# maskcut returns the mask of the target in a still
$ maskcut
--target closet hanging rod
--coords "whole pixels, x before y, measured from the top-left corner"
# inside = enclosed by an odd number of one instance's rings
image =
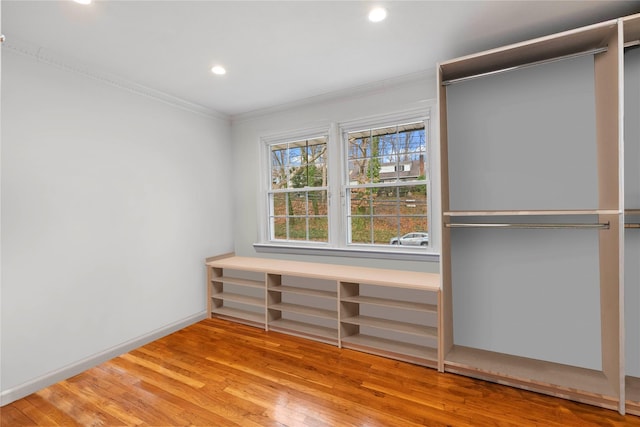
[[[608,47],[602,47],[585,51],[542,60],[506,68],[496,70],[487,72],[454,79],[446,80],[442,82],[443,87],[453,84],[475,79],[477,78],[489,76],[515,70],[527,68],[547,63],[557,62],[562,60],[575,58],[591,54],[593,55],[607,51]]]
[[[610,222],[606,223],[449,223],[444,225],[448,228],[507,228],[530,229],[610,229]]]
[[[624,226],[624,228],[631,229],[640,229],[640,223],[625,223]]]

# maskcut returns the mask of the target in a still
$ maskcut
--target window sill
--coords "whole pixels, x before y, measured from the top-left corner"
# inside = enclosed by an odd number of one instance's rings
[[[437,253],[431,252],[421,252],[410,250],[387,250],[369,247],[365,248],[349,247],[351,248],[341,248],[310,246],[285,244],[263,243],[254,243],[253,247],[259,253],[293,254],[300,255],[333,256],[360,258],[381,259],[411,261],[416,261],[439,262],[441,256]]]

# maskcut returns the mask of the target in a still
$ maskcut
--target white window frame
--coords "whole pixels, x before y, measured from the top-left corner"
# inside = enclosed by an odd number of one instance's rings
[[[431,147],[433,138],[433,124],[429,114],[430,109],[412,112],[393,114],[374,117],[342,123],[339,127],[340,133],[343,164],[341,171],[342,175],[341,184],[342,211],[341,220],[344,225],[343,239],[345,246],[356,249],[361,248],[378,248],[382,251],[391,252],[405,252],[434,253],[432,213],[432,182],[433,164]],[[426,185],[427,191],[427,221],[429,225],[429,245],[420,247],[411,247],[391,246],[384,244],[349,243],[349,230],[349,208],[348,194],[350,189],[355,188],[376,187],[374,188],[386,187],[411,186],[413,185]],[[414,181],[404,184],[398,182],[384,183],[374,183],[358,185],[352,185],[349,181],[347,164],[348,160],[348,141],[346,135],[350,132],[356,132],[362,130],[390,127],[403,124],[415,123],[424,121],[425,127],[425,137],[426,143],[425,154],[427,159],[425,163],[425,181]]]
[[[264,202],[264,214],[260,215],[260,227],[261,241],[265,243],[281,246],[290,246],[294,247],[299,245],[313,247],[328,247],[331,240],[331,212],[329,211],[327,217],[329,231],[328,242],[301,240],[275,239],[271,223],[272,209],[270,195],[277,193],[296,193],[314,191],[327,191],[328,201],[328,210],[330,205],[330,187],[309,187],[275,190],[271,188],[271,147],[275,145],[321,138],[326,138],[327,144],[327,153],[331,153],[329,132],[327,128],[316,128],[314,129],[304,130],[263,138],[261,145],[261,173],[258,175],[262,177],[261,185]],[[332,167],[328,158],[327,161],[328,172],[331,174]],[[327,180],[329,185],[332,179],[330,175]]]
[[[317,127],[297,130],[264,136],[260,141],[260,161],[259,186],[262,201],[259,205],[258,222],[259,237],[254,247],[257,252],[273,253],[339,256],[406,260],[435,261],[439,259],[436,227],[439,222],[434,220],[433,215],[434,190],[432,175],[437,172],[434,168],[436,162],[433,156],[434,149],[433,144],[437,139],[434,114],[435,103],[424,107],[393,113],[377,115],[350,121],[332,122]],[[347,143],[343,137],[344,132],[367,128],[377,128],[425,120],[426,143],[426,171],[424,183],[427,187],[427,206],[429,246],[417,247],[348,243],[348,223],[346,193],[348,182]],[[328,184],[327,188],[328,202],[328,224],[329,228],[328,243],[309,241],[275,240],[271,239],[269,226],[270,216],[269,192],[270,188],[270,146],[275,144],[316,138],[327,135]]]

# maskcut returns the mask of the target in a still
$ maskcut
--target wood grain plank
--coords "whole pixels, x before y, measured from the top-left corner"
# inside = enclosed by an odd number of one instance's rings
[[[613,411],[448,373],[441,373],[424,367],[217,319],[207,319],[126,354],[2,408],[0,422],[1,426],[187,426],[300,426],[305,427],[364,426],[543,426],[548,427],[619,426],[640,427],[640,417],[620,415]]]
[[[40,408],[31,403],[28,399],[23,399],[16,402],[15,408],[22,412],[26,416],[30,419],[33,420],[34,424],[43,425],[57,426],[62,425],[66,425],[60,423],[55,419],[51,417],[45,412],[41,411]]]
[[[23,400],[27,402],[42,413],[46,415],[52,422],[48,424],[40,423],[34,425],[59,426],[65,426],[74,427],[82,425],[65,413],[59,408],[49,402],[41,396],[37,394],[33,394],[21,400]],[[3,420],[0,425],[4,426],[5,424]],[[13,403],[16,405],[21,401],[18,401]],[[2,413],[2,409],[0,409],[0,413]]]

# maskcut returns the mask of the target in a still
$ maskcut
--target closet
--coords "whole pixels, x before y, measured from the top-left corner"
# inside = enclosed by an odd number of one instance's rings
[[[628,358],[637,357],[638,319],[638,270],[624,269],[625,253],[633,250],[625,239],[633,230],[624,226],[639,210],[625,212],[625,174],[625,169],[635,169],[636,184],[639,157],[623,157],[623,59],[636,55],[624,46],[626,41],[638,38],[639,14],[440,63],[438,68],[442,203],[442,351],[445,370],[625,412],[625,394],[629,411],[638,407],[638,365],[625,371],[625,343]],[[635,282],[636,295],[624,300],[624,281]],[[625,130],[631,139],[633,130]]]

